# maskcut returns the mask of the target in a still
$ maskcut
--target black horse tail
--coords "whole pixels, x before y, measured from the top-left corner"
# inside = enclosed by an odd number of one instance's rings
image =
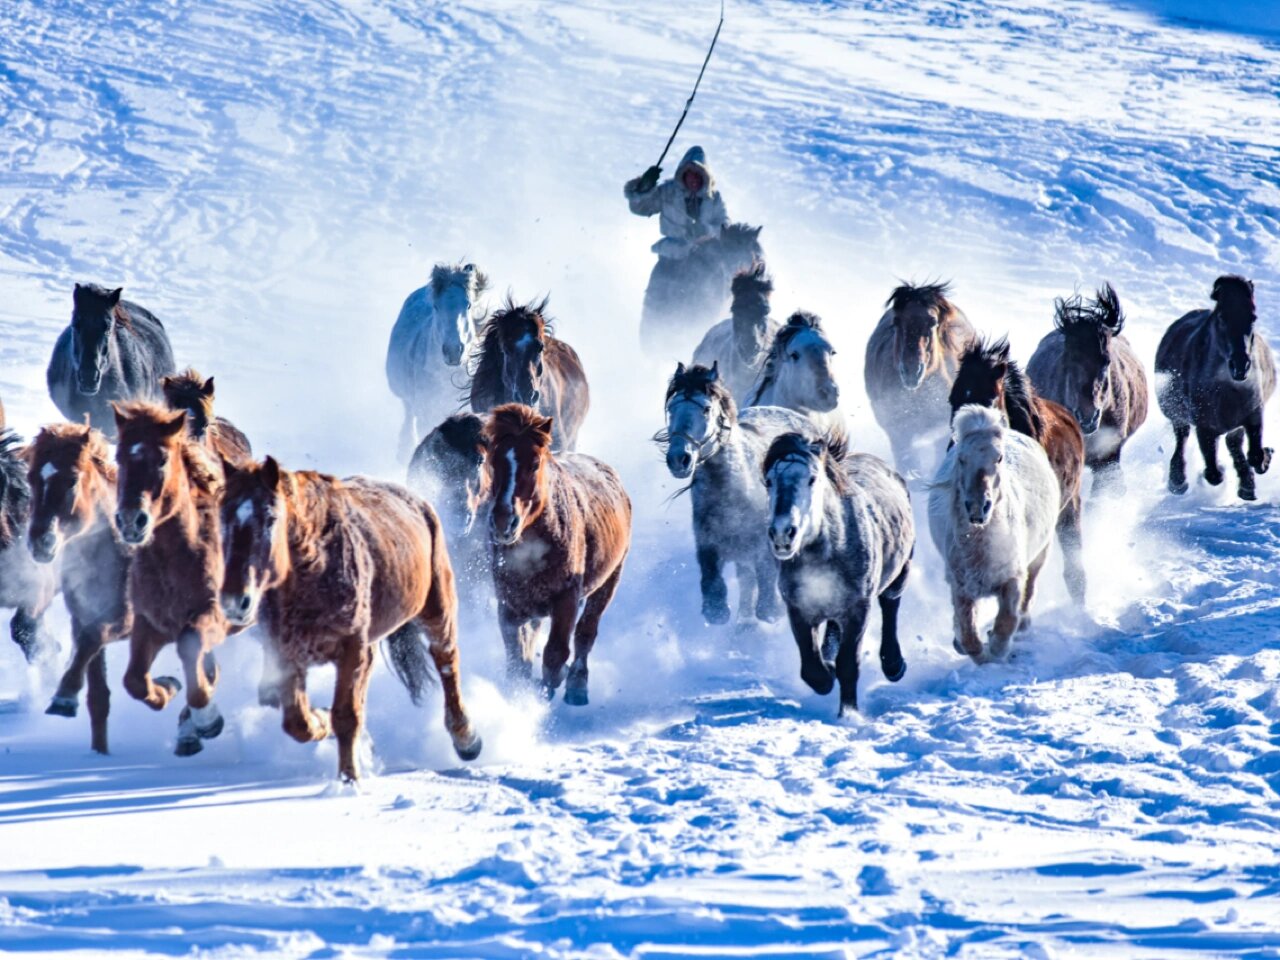
[[[416,620],[410,620],[387,638],[384,649],[390,667],[407,690],[414,705],[421,706],[427,689],[435,685],[435,679],[424,630]]]

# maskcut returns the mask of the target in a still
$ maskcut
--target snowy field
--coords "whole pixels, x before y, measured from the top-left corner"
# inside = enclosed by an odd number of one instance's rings
[[[629,216],[620,185],[652,162],[685,98],[715,21],[715,4],[602,0],[428,4],[403,0],[206,0],[7,0],[0,11],[0,396],[24,434],[57,415],[44,391],[44,366],[78,280],[118,285],[166,321],[180,362],[217,376],[220,410],[287,465],[394,477],[399,412],[381,373],[387,334],[401,302],[438,260],[472,259],[520,299],[548,292],[559,333],[581,351],[594,395],[580,447],[619,466],[637,505],[637,545],[593,656],[591,706],[545,705],[504,691],[497,624],[476,610],[462,624],[463,689],[487,747],[476,765],[458,766],[433,703],[419,711],[383,666],[369,696],[375,771],[354,790],[336,784],[334,744],[296,745],[255,698],[261,653],[251,631],[223,647],[220,698],[228,730],[194,759],[172,756],[177,711],[154,715],[119,688],[126,650],[110,649],[113,755],[89,753],[87,721],[44,716],[53,670],[28,669],[13,645],[0,641],[0,954],[242,957],[803,956],[824,957],[1280,957],[1280,485],[1267,474],[1252,506],[1198,479],[1182,500],[1162,492],[1168,428],[1156,409],[1129,449],[1127,501],[1087,504],[1088,616],[1069,609],[1055,549],[1032,633],[1008,664],[980,668],[952,653],[949,603],[937,554],[923,541],[901,613],[907,677],[888,686],[868,644],[859,716],[836,722],[836,701],[807,691],[787,629],[742,632],[702,625],[687,507],[649,438],[662,424],[662,388],[677,359],[639,360],[635,333],[656,223]],[[1274,2],[963,0],[732,0],[719,48],[675,153],[702,142],[735,218],[763,224],[778,314],[808,307],[831,328],[857,446],[886,455],[861,389],[862,348],[897,278],[953,278],[956,300],[983,332],[1007,332],[1023,360],[1050,325],[1052,298],[1112,280],[1127,310],[1130,337],[1148,366],[1165,325],[1206,300],[1214,276],[1235,271],[1255,278],[1263,330],[1280,335],[1280,10]],[[66,646],[67,622],[59,607],[48,627]],[[311,681],[325,704],[330,674]]]

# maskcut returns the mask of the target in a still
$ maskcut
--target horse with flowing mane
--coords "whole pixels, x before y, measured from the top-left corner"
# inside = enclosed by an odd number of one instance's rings
[[[838,408],[840,393],[830,364],[835,351],[823,330],[820,317],[806,311],[796,311],[777,332],[764,357],[757,380],[750,394],[747,406],[776,406],[797,411],[812,420],[821,432],[843,434],[846,430],[845,418]]]
[[[12,608],[14,612],[10,622],[10,634],[28,662],[36,661],[41,652],[41,620],[57,594],[60,580],[57,565],[42,565],[35,562],[23,542],[23,535],[30,518],[32,495],[24,446],[20,437],[11,429],[0,429],[0,608]]]
[[[514,680],[531,678],[535,630],[529,627],[548,616],[551,628],[543,653],[542,691],[549,699],[564,682],[566,704],[588,704],[588,660],[596,639],[601,618],[616,592],[631,541],[631,502],[616,471],[599,460],[580,454],[553,454],[554,423],[526,405],[508,404],[495,408],[485,428],[492,494],[490,504],[491,565],[509,673]],[[573,638],[573,660],[566,670]]]
[[[181,410],[187,413],[186,427],[189,434],[194,440],[205,444],[214,455],[238,462],[252,459],[251,445],[245,434],[227,419],[214,414],[215,387],[213,376],[206,379],[193,368],[189,367],[180,373],[162,378],[162,390],[166,405],[172,410]]]
[[[758,261],[732,279],[730,317],[713,325],[693,352],[693,364],[708,368],[716,366],[724,383],[739,406],[745,406],[750,392],[757,380],[769,349],[781,325],[770,316],[770,300],[773,290],[773,282],[763,261]]]
[[[508,299],[503,309],[497,311],[486,321],[479,334],[479,346],[473,355],[470,385],[466,395],[472,411],[480,415],[507,403],[524,404],[551,418],[555,426],[554,447],[558,452],[576,449],[577,437],[589,409],[590,397],[586,376],[578,355],[573,348],[553,335],[553,324],[546,314],[547,303],[545,299],[519,305]]]

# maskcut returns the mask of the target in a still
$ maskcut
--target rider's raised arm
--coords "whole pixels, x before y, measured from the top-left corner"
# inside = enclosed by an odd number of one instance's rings
[[[670,179],[647,190],[643,190],[645,175],[628,180],[624,187],[624,194],[628,200],[630,211],[634,214],[644,216],[652,216],[661,212],[665,199],[665,194],[675,184]]]

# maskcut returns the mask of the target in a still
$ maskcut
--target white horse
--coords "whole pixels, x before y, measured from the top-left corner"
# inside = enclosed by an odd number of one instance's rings
[[[774,337],[747,405],[751,407],[769,405],[794,410],[808,417],[822,432],[833,435],[845,433],[847,429],[844,417],[838,408],[840,392],[831,369],[831,359],[836,352],[822,330],[820,317],[804,311],[797,311],[791,315]]]
[[[450,265],[441,263],[434,266],[429,284],[412,292],[404,303],[391,333],[386,362],[386,374],[391,391],[401,399],[404,409],[404,420],[398,443],[398,457],[402,463],[407,461],[422,432],[433,427],[460,406],[461,383],[453,383],[453,370],[462,371],[467,353],[476,336],[478,322],[485,312],[477,302],[487,287],[487,278],[474,264]]]
[[[1014,632],[1031,624],[1027,614],[1038,575],[1046,559],[1060,507],[1059,484],[1042,447],[1032,439],[1008,429],[999,410],[966,404],[956,412],[952,426],[954,442],[930,487],[928,515],[932,537],[945,562],[955,611],[955,648],[980,663],[1005,658]],[[976,606],[979,599],[995,595],[999,608],[986,648],[978,634]]]

